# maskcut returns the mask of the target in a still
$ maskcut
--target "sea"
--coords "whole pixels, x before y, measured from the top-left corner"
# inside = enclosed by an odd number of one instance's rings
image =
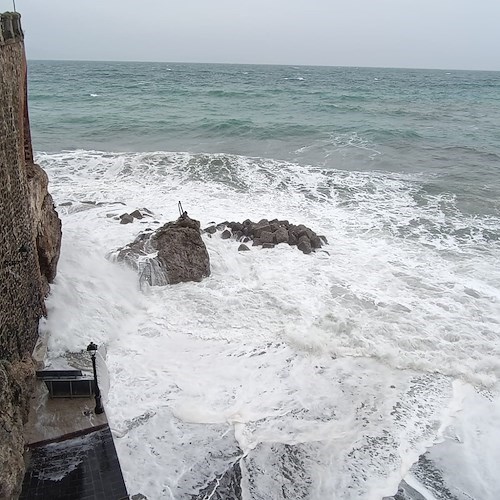
[[[49,174],[51,194],[64,227],[58,272],[47,301],[48,315],[40,325],[49,342],[47,365],[56,367],[93,341],[99,345],[106,366],[99,375],[105,388],[105,406],[129,492],[154,499],[218,500],[499,500],[500,492],[500,73],[443,70],[168,63],[29,61],[29,107],[36,160]],[[201,281],[160,287],[141,284],[137,272],[113,261],[109,256],[143,232],[178,218],[178,203],[205,228],[213,222],[278,219],[306,225],[329,241],[309,256],[286,244],[239,253],[237,241],[203,233],[211,264],[211,276]],[[120,225],[119,215],[147,207],[153,216]]]

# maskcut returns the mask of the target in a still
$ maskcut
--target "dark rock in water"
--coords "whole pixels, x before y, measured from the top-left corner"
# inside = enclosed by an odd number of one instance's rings
[[[208,227],[204,229],[204,232],[209,234],[213,234],[217,231],[217,227],[214,225],[212,226],[208,226]]]
[[[285,243],[283,242],[288,242],[289,238],[288,230],[284,227],[279,227],[275,233],[274,234],[274,240],[276,244]]]
[[[272,232],[267,231],[263,231],[260,235],[260,240],[262,244],[269,243],[274,243],[274,236]]]
[[[138,210],[136,210],[132,212],[131,211],[130,216],[131,216],[137,219],[142,219],[143,217],[142,213]]]
[[[72,202],[70,201],[66,202],[64,202],[59,204],[59,206],[63,207],[68,206],[72,206]]]
[[[310,254],[312,251],[312,249],[310,241],[305,234],[299,238],[299,240],[297,246],[304,254]]]
[[[288,240],[288,244],[291,246],[297,245],[298,241],[298,240],[295,233],[290,231],[289,234]]]
[[[175,284],[180,282],[193,281],[199,281],[210,275],[210,265],[209,256],[201,236],[199,222],[188,217],[180,218],[174,222],[170,222],[153,232],[141,233],[134,242],[118,250],[116,257],[119,262],[124,262],[141,271],[141,277],[144,272],[144,264],[149,266],[148,281],[153,285]],[[156,251],[156,257],[147,257]]]
[[[242,244],[239,245],[238,250],[239,251],[250,251],[250,248],[246,245],[242,243]]]
[[[153,215],[153,212],[148,209],[144,207],[140,210],[142,210],[142,212],[144,212],[150,215]]]
[[[318,249],[322,247],[322,243],[319,237],[313,234],[313,235],[310,239],[311,247],[314,249]]]
[[[283,243],[287,243],[292,246],[300,244],[300,249],[303,253],[308,254],[322,247],[326,240],[325,236],[319,236],[309,228],[303,224],[296,225],[290,224],[288,220],[279,220],[275,218],[271,220],[263,219],[257,222],[253,222],[248,218],[241,223],[232,221],[220,223],[215,226],[207,227],[204,232],[213,233],[217,230],[224,230],[221,236],[224,240],[232,237],[238,241],[245,243],[252,240],[252,246],[257,246],[261,245],[266,248],[272,248],[276,245]]]
[[[317,236],[319,237],[321,241],[325,244],[328,244],[328,241],[326,237],[322,235]]]
[[[131,223],[134,221],[134,217],[127,213],[120,215],[120,224],[126,224]]]
[[[270,225],[268,224],[262,224],[261,226],[260,222],[258,225],[254,226],[253,231],[254,238],[255,237],[260,238],[263,232],[267,232],[272,233],[272,229]]]

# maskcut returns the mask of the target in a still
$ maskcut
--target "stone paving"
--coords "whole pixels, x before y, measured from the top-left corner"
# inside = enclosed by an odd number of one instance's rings
[[[76,436],[54,442],[44,442],[32,445],[29,449],[29,463],[25,476],[20,500],[119,500],[129,498],[124,482],[109,426],[105,425],[90,429],[84,433]]]

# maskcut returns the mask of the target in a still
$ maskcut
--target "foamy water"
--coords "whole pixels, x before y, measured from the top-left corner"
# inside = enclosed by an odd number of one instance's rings
[[[500,458],[498,378],[500,374],[499,246],[487,236],[500,229],[499,221],[487,216],[468,218],[459,212],[452,195],[425,193],[422,176],[325,170],[279,161],[224,155],[192,155],[185,153],[118,154],[78,151],[38,156],[50,175],[52,192],[58,207],[63,223],[63,245],[57,278],[48,301],[49,316],[43,327],[49,333],[50,357],[55,360],[67,351],[83,350],[90,340],[106,346],[111,383],[106,407],[129,492],[142,492],[150,498],[189,499],[241,459],[242,499],[378,499],[394,494],[403,478],[426,498],[452,498],[438,495],[445,488],[457,498],[499,499],[500,487],[495,470]],[[210,255],[212,275],[202,282],[140,290],[136,272],[106,260],[106,255],[133,240],[139,231],[177,218],[177,201],[204,226],[212,221],[277,218],[306,224],[330,241],[322,250],[308,256],[286,245],[238,253],[237,242],[203,235]],[[146,206],[155,215],[141,223],[122,225],[111,216]],[[434,490],[422,466],[414,465],[427,448],[437,473]]]

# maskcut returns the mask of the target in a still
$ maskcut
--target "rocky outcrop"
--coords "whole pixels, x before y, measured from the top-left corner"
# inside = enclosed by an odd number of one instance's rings
[[[163,285],[191,281],[199,281],[210,275],[210,265],[209,256],[205,245],[201,237],[200,226],[199,222],[186,216],[180,218],[174,222],[169,222],[154,232],[146,231],[140,234],[134,242],[120,249],[112,255],[117,261],[127,263],[139,271],[142,277],[152,285]]]
[[[42,168],[35,164],[28,164],[26,167],[28,186],[29,200],[34,231],[34,237],[36,245],[44,295],[47,295],[49,288],[49,283],[52,283],[56,275],[57,265],[60,253],[62,235],[61,222],[55,209],[52,197],[48,191],[48,176]]]
[[[263,219],[258,222],[253,222],[248,219],[241,223],[237,222],[226,222],[218,224],[213,223],[203,230],[210,236],[221,230],[221,238],[226,239],[233,238],[243,243],[252,241],[252,246],[261,246],[264,248],[272,248],[276,245],[283,243],[295,246],[305,254],[309,254],[314,251],[321,248],[327,241],[326,237],[317,235],[313,230],[302,224],[297,225],[291,224],[286,220],[272,219],[274,220]]]
[[[26,423],[28,418],[30,398],[34,387],[35,373],[34,364],[30,357],[26,357],[24,360],[15,362],[0,360],[0,472],[0,499],[10,499],[17,498],[24,473],[24,440],[22,423]]]

